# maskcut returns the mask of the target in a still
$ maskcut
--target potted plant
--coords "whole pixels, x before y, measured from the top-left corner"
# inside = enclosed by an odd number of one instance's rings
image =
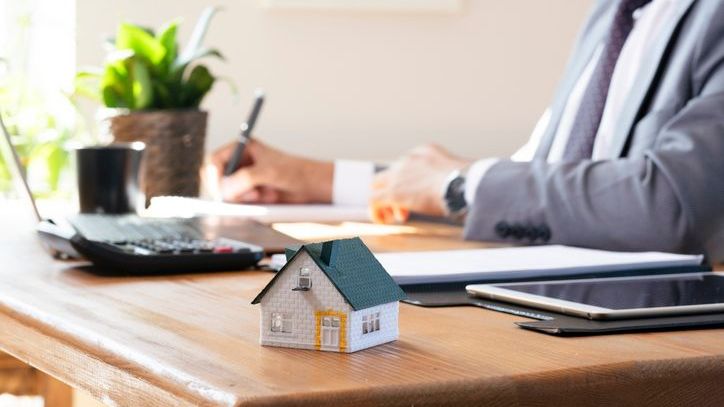
[[[143,141],[146,146],[141,182],[148,203],[151,197],[164,195],[197,196],[200,188],[199,172],[203,159],[208,114],[199,107],[217,79],[206,66],[198,63],[199,58],[210,57],[223,58],[219,51],[202,45],[209,23],[218,8],[210,7],[203,11],[185,48],[179,51],[177,40],[178,21],[169,22],[157,31],[129,23],[120,24],[104,65],[100,70],[78,72],[75,89],[83,94],[93,96],[112,111],[107,123],[114,142]]]

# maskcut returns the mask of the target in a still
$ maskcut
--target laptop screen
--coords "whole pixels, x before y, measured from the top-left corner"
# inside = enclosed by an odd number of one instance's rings
[[[9,171],[11,179],[14,189],[25,205],[31,210],[38,221],[42,220],[25,177],[25,172],[13,144],[9,133],[6,127],[3,119],[2,112],[0,112],[0,132],[3,136],[0,136],[0,156],[5,163]]]

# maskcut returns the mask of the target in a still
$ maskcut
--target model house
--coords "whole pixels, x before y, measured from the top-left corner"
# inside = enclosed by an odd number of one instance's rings
[[[260,341],[262,345],[344,352],[352,352],[395,340],[398,336],[398,301],[405,298],[405,294],[389,275],[359,238],[303,245],[297,250],[287,250],[287,263],[251,303],[261,305]]]

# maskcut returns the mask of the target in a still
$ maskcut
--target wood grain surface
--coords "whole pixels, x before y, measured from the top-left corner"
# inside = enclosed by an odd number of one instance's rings
[[[350,355],[259,346],[259,309],[249,302],[273,275],[263,271],[153,277],[102,276],[82,264],[55,261],[43,253],[29,225],[2,214],[0,242],[0,348],[20,360],[94,395],[100,401],[121,406],[212,405],[457,405],[582,405],[601,403],[616,405],[724,405],[724,329],[568,338],[553,337],[522,330],[512,324],[520,318],[471,307],[423,308],[402,304],[400,310],[400,340]],[[375,250],[406,250],[483,246],[477,243],[460,242],[460,229],[444,226],[421,225],[416,235],[371,237],[366,241]]]

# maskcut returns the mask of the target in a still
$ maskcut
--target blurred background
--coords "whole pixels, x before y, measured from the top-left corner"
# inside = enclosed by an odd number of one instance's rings
[[[219,81],[201,106],[210,112],[207,150],[233,139],[249,108],[254,88],[265,88],[269,99],[256,131],[259,138],[294,152],[320,158],[350,158],[388,160],[418,144],[435,141],[463,155],[479,157],[509,155],[526,140],[535,122],[550,101],[578,30],[592,1],[552,0],[385,0],[218,0],[213,2],[197,0],[0,0],[0,102],[12,133],[16,134],[36,194],[59,192],[72,177],[63,174],[69,163],[68,145],[89,143],[97,138],[96,104],[66,96],[72,92],[73,76],[78,68],[101,65],[105,56],[104,41],[112,36],[122,20],[155,28],[179,16],[183,20],[178,37],[184,44],[201,10],[212,3],[224,8],[214,19],[204,43],[222,51],[226,61],[207,61],[215,74],[231,79],[237,90]],[[6,179],[6,171],[0,164],[0,179]]]

